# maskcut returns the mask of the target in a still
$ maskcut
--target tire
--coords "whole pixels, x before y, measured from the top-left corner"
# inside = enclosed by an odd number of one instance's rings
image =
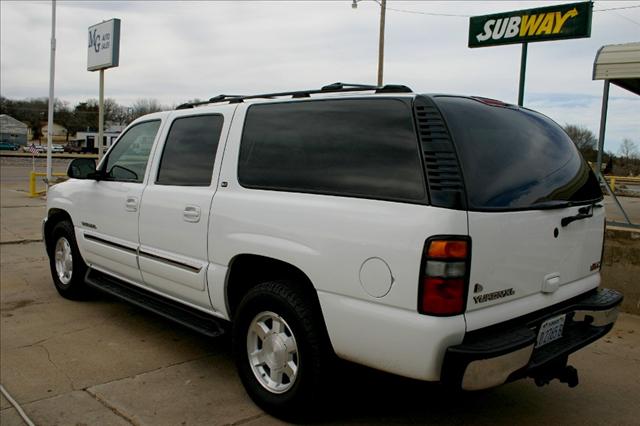
[[[86,299],[89,294],[89,290],[84,280],[87,269],[86,265],[80,254],[76,241],[73,225],[68,221],[62,221],[54,225],[48,245],[48,250],[51,272],[55,287],[59,294],[65,298],[73,300],[79,300]]]
[[[233,347],[237,369],[246,391],[256,404],[272,415],[286,420],[302,420],[314,415],[324,396],[324,380],[330,359],[331,349],[317,304],[303,294],[295,283],[284,281],[272,281],[259,284],[248,291],[240,303],[233,322]]]

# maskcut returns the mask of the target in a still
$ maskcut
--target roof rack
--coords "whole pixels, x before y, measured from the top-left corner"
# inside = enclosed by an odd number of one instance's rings
[[[377,93],[413,93],[409,87],[402,85],[389,85],[379,86],[336,82],[322,87],[321,89],[315,89],[299,91],[281,92],[262,94],[244,96],[240,95],[218,95],[209,99],[208,101],[204,101],[180,104],[176,109],[187,109],[202,105],[221,102],[240,103],[249,99],[268,99],[289,96],[292,98],[307,98],[314,94],[345,92],[374,91]]]

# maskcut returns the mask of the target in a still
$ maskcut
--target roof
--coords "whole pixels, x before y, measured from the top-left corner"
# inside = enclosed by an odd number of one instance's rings
[[[6,114],[0,114],[0,131],[5,132],[19,133],[23,134],[27,134],[28,126],[20,121]]]
[[[594,62],[593,75],[593,80],[607,80],[636,94],[640,95],[640,42],[633,42],[624,44],[608,45],[601,47],[598,51]]]

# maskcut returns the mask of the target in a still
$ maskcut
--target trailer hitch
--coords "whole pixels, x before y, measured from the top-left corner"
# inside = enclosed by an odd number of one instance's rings
[[[576,387],[579,383],[578,373],[576,368],[567,364],[566,358],[563,362],[551,364],[552,365],[545,366],[531,374],[530,377],[534,379],[536,385],[540,387],[549,384],[552,380],[557,379],[562,383],[566,383],[571,388]]]

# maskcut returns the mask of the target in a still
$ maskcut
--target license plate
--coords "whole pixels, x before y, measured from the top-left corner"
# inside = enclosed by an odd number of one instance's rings
[[[537,338],[536,348],[540,347],[558,339],[562,337],[563,329],[565,321],[566,315],[567,314],[549,319],[542,323],[539,330]]]

